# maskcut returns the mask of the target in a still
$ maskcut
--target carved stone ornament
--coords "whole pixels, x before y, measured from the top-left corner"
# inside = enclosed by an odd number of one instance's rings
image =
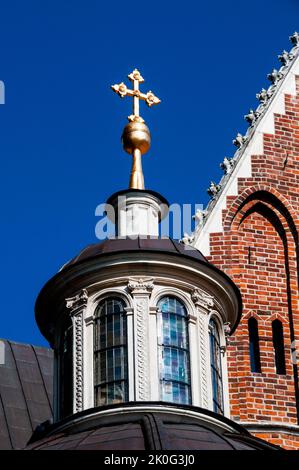
[[[73,310],[77,308],[82,307],[86,305],[88,300],[88,294],[86,289],[82,289],[80,292],[80,293],[73,297],[68,298],[64,299],[66,300],[66,308],[72,309]]]
[[[147,279],[142,278],[138,279],[129,279],[127,286],[128,290],[132,293],[134,294],[139,293],[146,293],[150,294],[154,288],[153,279]]]
[[[195,215],[192,216],[192,219],[195,220],[195,226],[194,233],[199,233],[202,229],[204,225],[207,214],[207,210],[197,209]],[[195,237],[193,234],[192,237],[192,241],[193,241]]]
[[[253,111],[255,110],[250,109],[249,113],[244,116],[244,119],[248,122],[250,126],[254,124],[259,117],[261,113],[257,110]]]
[[[194,236],[193,234],[189,235],[188,233],[184,233],[184,235],[182,239],[180,239],[180,243],[184,244],[185,245],[191,245],[194,240]]]
[[[272,84],[276,84],[282,77],[282,74],[277,69],[273,69],[271,73],[267,75],[267,77]]]
[[[214,306],[214,297],[200,289],[194,289],[191,295],[192,300],[196,306],[202,307],[207,310],[211,310]]]
[[[296,365],[297,364],[299,363],[299,340],[293,340],[291,344],[291,353],[292,363]]]
[[[143,298],[139,298],[136,304],[136,348],[137,370],[138,394],[138,400],[148,400],[149,396],[149,386],[148,373],[149,369],[147,347],[147,340],[148,334],[146,317],[147,315],[147,301]]]
[[[201,226],[203,223],[207,214],[207,211],[205,210],[197,209],[196,213],[192,217],[193,220],[195,220],[196,224]]]
[[[239,132],[236,137],[233,141],[233,143],[237,148],[241,148],[244,144],[246,140],[246,137],[241,135]]]
[[[281,62],[283,66],[287,66],[294,58],[294,56],[291,52],[287,52],[285,49],[282,53],[283,54],[278,55],[278,58],[280,62]]]
[[[208,350],[207,344],[206,323],[205,318],[200,314],[198,319],[199,325],[199,330],[200,352],[200,360],[199,364],[200,368],[200,382],[202,398],[202,405],[204,408],[208,408],[209,399],[208,386],[208,372],[207,368],[208,362],[207,354]]]
[[[235,161],[231,158],[224,157],[224,159],[222,163],[220,164],[220,168],[223,169],[224,173],[226,174],[230,174],[232,171],[234,167]]]
[[[207,193],[213,198],[220,192],[221,188],[220,184],[216,184],[215,182],[211,181],[209,188],[207,189]]]
[[[257,92],[256,97],[260,102],[264,102],[267,101],[268,97],[268,94],[266,89],[262,88],[262,89],[258,94]]]
[[[290,40],[291,42],[294,46],[298,46],[299,44],[299,33],[297,32],[295,32],[291,37],[290,35]]]
[[[75,352],[75,383],[74,398],[75,412],[79,412],[83,410],[83,325],[82,312],[75,315],[73,320],[74,330]]]
[[[224,332],[225,336],[226,336],[230,335],[231,331],[231,323],[229,322],[225,322],[224,325]]]

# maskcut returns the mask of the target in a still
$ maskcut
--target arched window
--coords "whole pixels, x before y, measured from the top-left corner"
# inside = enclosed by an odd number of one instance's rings
[[[123,402],[128,400],[127,356],[127,328],[125,306],[123,300],[116,298],[107,298],[98,305],[95,315],[94,359],[95,406]]]
[[[274,346],[275,358],[276,373],[278,374],[285,375],[286,373],[285,361],[284,344],[283,331],[283,327],[282,323],[278,320],[274,320],[272,323],[273,345]]]
[[[158,304],[159,313],[158,317],[159,325],[158,343],[159,359],[159,365],[161,392],[161,399],[164,401],[185,404],[191,403],[190,369],[190,360],[188,332],[187,313],[186,309],[182,303],[174,297],[163,297]]]
[[[60,340],[59,363],[59,377],[60,417],[61,419],[72,414],[73,414],[73,326],[71,317],[68,317],[63,327],[61,341]]]
[[[209,325],[210,349],[211,371],[212,385],[213,407],[214,412],[224,414],[223,395],[222,367],[221,360],[221,347],[218,326],[215,320],[212,318]]]
[[[257,320],[253,317],[252,317],[248,320],[249,342],[249,350],[250,356],[251,372],[261,373],[260,351],[259,344],[258,324]]]

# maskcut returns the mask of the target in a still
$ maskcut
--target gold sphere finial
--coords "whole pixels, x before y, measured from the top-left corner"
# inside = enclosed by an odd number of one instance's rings
[[[137,121],[132,121],[127,124],[124,128],[122,136],[122,141],[124,150],[129,154],[133,154],[134,150],[138,149],[142,155],[146,153],[149,150],[151,142],[151,138],[149,129],[145,123]]]

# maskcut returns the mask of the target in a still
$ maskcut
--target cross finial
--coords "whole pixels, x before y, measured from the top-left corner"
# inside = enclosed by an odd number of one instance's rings
[[[145,93],[140,92],[139,87],[139,83],[145,82],[143,78],[138,70],[134,68],[133,72],[128,75],[129,80],[133,83],[133,90],[127,88],[124,82],[119,83],[121,84],[116,84],[111,87],[121,98],[128,96],[133,97],[133,114],[128,117],[128,120],[132,122],[144,122],[140,115],[139,110],[139,100],[144,100],[150,108],[153,105],[160,103],[160,99],[153,94],[152,90]]]

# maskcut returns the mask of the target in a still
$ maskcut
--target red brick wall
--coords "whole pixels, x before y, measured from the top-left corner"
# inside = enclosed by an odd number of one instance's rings
[[[252,434],[261,439],[263,439],[273,443],[274,444],[282,447],[288,450],[298,450],[299,448],[299,436],[285,433],[279,433],[275,432],[269,433],[259,433],[253,432]]]
[[[210,234],[211,255],[209,260],[228,273],[241,289],[244,307],[242,320],[230,342],[228,353],[231,409],[231,417],[242,422],[270,422],[298,425],[298,402],[299,398],[297,366],[292,363],[291,352],[291,342],[299,337],[298,282],[298,262],[299,246],[298,241],[299,213],[299,93],[296,97],[285,95],[286,115],[275,115],[275,135],[264,134],[264,155],[252,156],[252,177],[238,179],[238,197],[228,196],[227,209],[223,212],[224,233]],[[286,369],[286,375],[277,375],[275,366],[272,336],[272,322],[277,318],[283,323]],[[252,373],[250,366],[248,329],[248,320],[252,315],[257,319],[259,328],[261,363],[261,373]],[[257,435],[288,448],[299,448],[299,436],[289,434],[264,432]]]

